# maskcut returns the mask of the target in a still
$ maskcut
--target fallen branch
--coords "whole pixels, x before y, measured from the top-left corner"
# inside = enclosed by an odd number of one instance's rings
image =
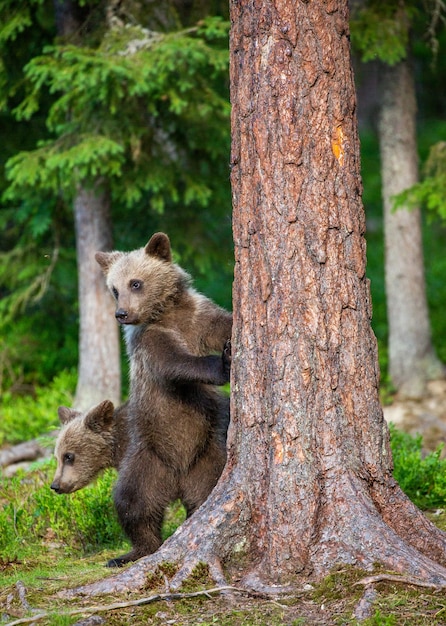
[[[33,461],[49,455],[49,451],[42,447],[36,440],[25,442],[0,450],[0,467],[6,467],[13,464],[24,461]]]
[[[411,585],[427,588],[432,588],[437,590],[446,589],[446,584],[438,584],[425,581],[414,577],[393,575],[389,574],[378,574],[364,578],[353,584],[356,585],[362,585],[367,586],[382,582],[392,582]]]
[[[246,594],[246,590],[231,586],[222,586],[195,592],[183,593],[176,592],[172,593],[162,593],[147,597],[129,601],[115,603],[107,605],[97,605],[70,610],[62,615],[69,616],[109,611],[144,605],[163,600],[168,601],[198,597],[203,595],[210,598],[212,594],[222,593],[228,591]],[[19,619],[5,624],[4,626],[13,626],[30,623],[49,617],[53,613],[50,611],[37,613],[30,617]]]

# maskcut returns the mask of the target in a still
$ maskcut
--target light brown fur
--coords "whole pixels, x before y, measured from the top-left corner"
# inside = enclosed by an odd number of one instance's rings
[[[63,426],[57,438],[55,446],[55,454],[57,461],[57,468],[51,487],[55,491],[60,494],[72,493],[88,485],[105,469],[111,467],[118,469],[128,445],[127,422],[127,403],[115,410],[112,403],[107,400],[102,402],[87,412],[82,412],[62,406],[58,410],[59,418]]]

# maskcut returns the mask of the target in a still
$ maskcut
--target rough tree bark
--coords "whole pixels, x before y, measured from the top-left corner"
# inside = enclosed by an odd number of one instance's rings
[[[111,225],[108,194],[99,183],[96,188],[78,187],[74,201],[78,276],[79,310],[79,353],[78,380],[74,403],[75,407],[82,410],[87,409],[105,399],[109,399],[116,404],[120,404],[121,390],[120,350],[119,330],[114,315],[114,303],[104,283],[102,272],[95,260],[95,252],[99,250],[108,250],[112,249]]]
[[[147,573],[164,561],[178,563],[179,569],[169,584],[176,588],[198,562],[206,562],[217,584],[229,580],[247,588],[279,590],[306,579],[322,577],[338,564],[351,564],[370,570],[376,562],[395,572],[407,573],[431,581],[446,582],[446,538],[404,495],[392,477],[388,433],[379,402],[376,342],[370,327],[370,294],[365,272],[364,214],[361,199],[361,184],[354,87],[350,61],[347,0],[312,1],[231,0],[231,78],[233,113],[232,171],[235,254],[232,413],[226,469],[208,500],[155,554],[142,559],[122,573],[89,586],[75,589],[67,595],[108,593],[143,587]]]
[[[416,100],[413,76],[408,61],[403,61],[393,66],[384,66],[381,75],[381,111],[379,127],[385,230],[385,266],[387,309],[389,329],[389,372],[394,385],[401,396],[419,398],[426,394],[426,381],[444,376],[444,368],[436,356],[432,344],[425,283],[420,208],[410,209],[403,207],[394,212],[394,196],[417,183],[419,179],[416,137]]]

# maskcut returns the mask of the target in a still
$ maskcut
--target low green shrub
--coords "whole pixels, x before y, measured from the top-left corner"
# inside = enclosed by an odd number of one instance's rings
[[[36,387],[34,395],[15,396],[9,392],[4,393],[0,402],[0,445],[7,443],[14,444],[37,437],[59,426],[57,411],[59,405],[71,405],[76,382],[76,371],[63,371],[55,377],[50,385],[45,387]]]
[[[69,554],[84,554],[106,547],[117,546],[123,544],[124,536],[116,517],[112,499],[112,486],[116,476],[115,470],[108,470],[92,485],[69,495],[57,495],[49,488],[56,467],[55,459],[42,463],[33,471],[16,475],[12,478],[0,480],[0,559],[24,558],[37,549],[52,550],[60,549]]]
[[[419,508],[426,509],[446,506],[446,459],[440,457],[443,446],[441,445],[433,452],[424,455],[422,450],[423,442],[421,435],[414,437],[397,429],[394,425],[390,423],[390,441],[394,465],[394,476],[403,491]]]
[[[35,464],[33,471],[23,472],[11,478],[2,478],[0,473],[0,562],[23,559],[43,550],[54,551],[62,551],[64,555],[83,555],[108,548],[117,550],[126,549],[124,535],[118,522],[113,503],[112,491],[116,476],[116,470],[107,470],[91,485],[72,494],[66,495],[55,494],[50,487],[55,471],[56,463],[55,458]],[[185,509],[179,501],[172,504],[167,511],[162,531],[163,540],[170,536],[185,519]]]

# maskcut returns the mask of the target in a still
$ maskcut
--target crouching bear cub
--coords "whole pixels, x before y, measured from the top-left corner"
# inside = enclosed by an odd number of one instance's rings
[[[111,467],[118,469],[128,445],[127,403],[115,409],[111,401],[105,400],[85,413],[62,406],[57,410],[62,427],[57,438],[54,452],[57,460],[57,469],[51,487],[56,493],[62,494],[71,493],[85,487],[97,477],[101,471]]]
[[[106,277],[107,284],[117,302],[116,319],[123,325],[130,366],[129,423],[130,433],[129,449],[122,461],[114,494],[115,505],[121,525],[132,542],[132,549],[129,553],[111,560],[108,566],[119,566],[156,551],[161,544],[161,526],[166,506],[174,499],[181,498],[189,516],[203,503],[217,482],[226,462],[226,433],[229,420],[229,399],[217,388],[229,381],[232,316],[192,288],[190,276],[172,260],[170,242],[166,234],[156,233],[143,248],[129,252],[96,252],[96,258]]]

